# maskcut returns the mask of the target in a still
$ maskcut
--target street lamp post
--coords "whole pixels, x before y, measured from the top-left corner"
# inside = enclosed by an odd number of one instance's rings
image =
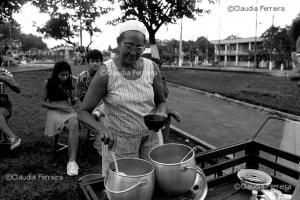
[[[12,46],[11,41],[11,24],[9,22],[9,40],[10,46]]]
[[[219,68],[220,59],[221,61],[220,56],[220,46],[221,48],[220,44],[221,46],[220,41],[220,30],[221,24],[220,19],[221,21],[220,14],[221,13],[220,10],[221,10],[220,5],[220,1],[222,0],[217,1],[219,2],[219,22],[218,27],[219,25],[218,29],[219,27],[219,39],[218,44],[219,42],[218,47],[218,56],[217,65]]]
[[[255,36],[254,51],[254,67],[256,67],[257,59],[257,11],[256,9],[256,13],[255,26]],[[259,0],[256,0],[256,6],[257,8],[258,1]]]
[[[269,70],[272,70],[273,66],[272,65],[272,54],[274,50],[272,50],[273,48],[273,39],[274,41],[273,35],[274,37],[273,32],[274,30],[271,29],[271,42],[270,46],[271,44],[270,51],[270,57]],[[272,24],[271,28],[274,28],[274,14],[272,17]]]
[[[180,34],[179,49],[179,64],[178,62],[180,68],[181,66],[182,68],[182,61],[183,63],[182,56],[182,20],[181,18],[180,30]]]
[[[82,46],[82,23],[81,16],[79,20],[80,22],[80,46]]]

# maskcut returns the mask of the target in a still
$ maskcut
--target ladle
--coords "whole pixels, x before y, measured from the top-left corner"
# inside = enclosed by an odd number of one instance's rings
[[[113,161],[115,166],[116,174],[120,175],[127,176],[124,172],[119,172],[118,165],[116,159],[116,157],[114,151],[110,151],[111,155],[112,155]]]
[[[196,149],[197,149],[197,146],[196,146],[192,148],[184,157],[180,162],[181,163],[186,159],[188,155]]]

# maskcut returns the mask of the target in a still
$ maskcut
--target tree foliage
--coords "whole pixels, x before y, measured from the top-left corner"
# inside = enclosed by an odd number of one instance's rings
[[[162,41],[157,40],[157,42],[156,42],[158,47],[161,60],[162,63],[166,64],[170,64],[175,61],[178,56],[178,51],[179,41],[174,39],[170,40],[168,40]]]
[[[239,39],[242,38],[237,35],[231,34],[231,35],[226,37],[226,38],[224,39],[229,40]]]
[[[204,37],[200,37],[195,41],[182,41],[184,55],[186,60],[194,61],[195,57],[199,55],[199,61],[204,61],[205,59],[212,60],[214,57],[214,45],[207,40],[208,39]],[[169,64],[175,61],[178,57],[179,51],[178,47],[179,45],[179,41],[174,39],[170,40],[166,40],[162,42],[158,40],[157,39],[157,43],[159,50],[162,62],[168,64]]]
[[[298,16],[293,20],[289,31],[289,35],[294,42],[296,42],[296,41],[300,35],[300,14],[298,14]]]
[[[0,24],[7,23],[7,22],[11,22],[15,21],[12,16],[13,13],[19,12],[19,11],[24,4],[30,0],[1,0],[0,3]]]
[[[200,4],[202,0],[148,0],[140,1],[142,0],[118,0],[121,10],[123,11],[123,15],[109,22],[111,24],[115,24],[122,21],[130,19],[136,19],[142,22],[146,27],[149,33],[150,44],[156,44],[155,35],[159,28],[164,24],[176,23],[178,19],[185,17],[192,19],[196,19],[196,16],[200,16],[206,13],[209,13],[209,11],[199,7],[198,4]],[[211,3],[215,2],[212,0],[207,0]]]
[[[204,60],[204,58],[207,58],[209,60],[213,60],[214,58],[214,45],[210,42],[208,41],[206,37],[198,37],[196,41],[196,48],[198,49],[197,51],[200,57],[200,60]]]
[[[46,35],[44,36],[47,38],[49,38],[50,37],[57,40],[61,39],[66,41],[68,43],[75,45],[75,43],[71,41],[75,34],[74,33],[71,29],[69,23],[68,23],[70,16],[68,13],[63,14],[59,13],[57,13],[54,17],[49,20],[42,28],[38,28],[38,31]]]
[[[31,49],[45,50],[48,49],[47,44],[43,42],[42,38],[34,35],[32,34],[21,34],[19,38],[21,39],[19,39],[21,43],[21,48],[23,51],[27,51]]]
[[[92,36],[96,32],[100,32],[101,30],[95,26],[95,19],[100,16],[109,12],[113,8],[109,7],[96,6],[97,0],[51,0],[53,1],[45,0],[33,0],[33,5],[37,6],[41,11],[49,14],[51,18],[43,27],[40,27],[37,29],[47,37],[51,37],[55,39],[60,39],[64,40],[69,43],[75,46],[74,37],[78,36],[81,28],[81,31],[87,31]]]
[[[9,22],[11,23],[4,23],[0,25],[0,33],[3,34],[3,40],[6,40],[13,39],[11,40],[18,39],[18,37],[21,33],[20,25],[18,23],[14,22]]]
[[[0,24],[0,33],[4,35],[3,36],[1,40],[2,45],[13,43],[21,43],[21,50],[24,51],[31,50],[29,49],[35,48],[40,50],[44,50],[47,49],[47,44],[43,42],[41,37],[36,36],[32,34],[25,34],[21,32],[20,25],[15,22],[13,23]],[[14,46],[11,47],[14,49]]]
[[[283,28],[279,27],[271,26],[270,28],[265,31],[262,35],[262,36],[265,40],[264,45],[264,50],[268,52],[269,56],[271,54],[275,54],[277,55],[273,56],[273,60],[275,60],[275,62],[282,63],[287,61],[290,60],[291,53],[294,45],[290,39],[289,34],[288,27]]]

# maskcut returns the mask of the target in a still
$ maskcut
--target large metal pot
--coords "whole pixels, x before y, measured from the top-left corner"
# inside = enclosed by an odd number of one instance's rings
[[[123,175],[115,172],[115,166],[113,162],[109,164],[109,170],[106,177],[104,182],[106,190],[107,195],[110,200],[136,200],[140,199],[147,200],[151,200],[153,193],[155,185],[155,181],[154,166],[148,161],[136,158],[122,158],[117,160],[117,164],[120,172],[127,174]]]
[[[201,173],[201,178],[205,180],[202,182],[206,184],[205,177],[200,169],[196,166],[195,157],[193,149],[188,146],[181,144],[172,143],[168,143],[156,147],[152,149],[149,153],[150,162],[151,161],[155,167],[155,172],[156,182],[160,189],[168,195],[171,196],[182,194],[189,192],[192,188],[195,182],[197,173]],[[182,162],[182,160],[188,153],[189,155]]]

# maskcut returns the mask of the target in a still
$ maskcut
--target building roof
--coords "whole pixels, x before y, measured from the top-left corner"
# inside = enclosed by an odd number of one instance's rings
[[[232,39],[230,39],[220,40],[220,44],[229,44],[244,43],[255,42],[255,37],[250,37],[246,38]],[[210,40],[211,43],[216,45],[219,44],[219,40]],[[264,38],[260,37],[257,37],[256,40],[257,42],[261,42],[264,41]]]

